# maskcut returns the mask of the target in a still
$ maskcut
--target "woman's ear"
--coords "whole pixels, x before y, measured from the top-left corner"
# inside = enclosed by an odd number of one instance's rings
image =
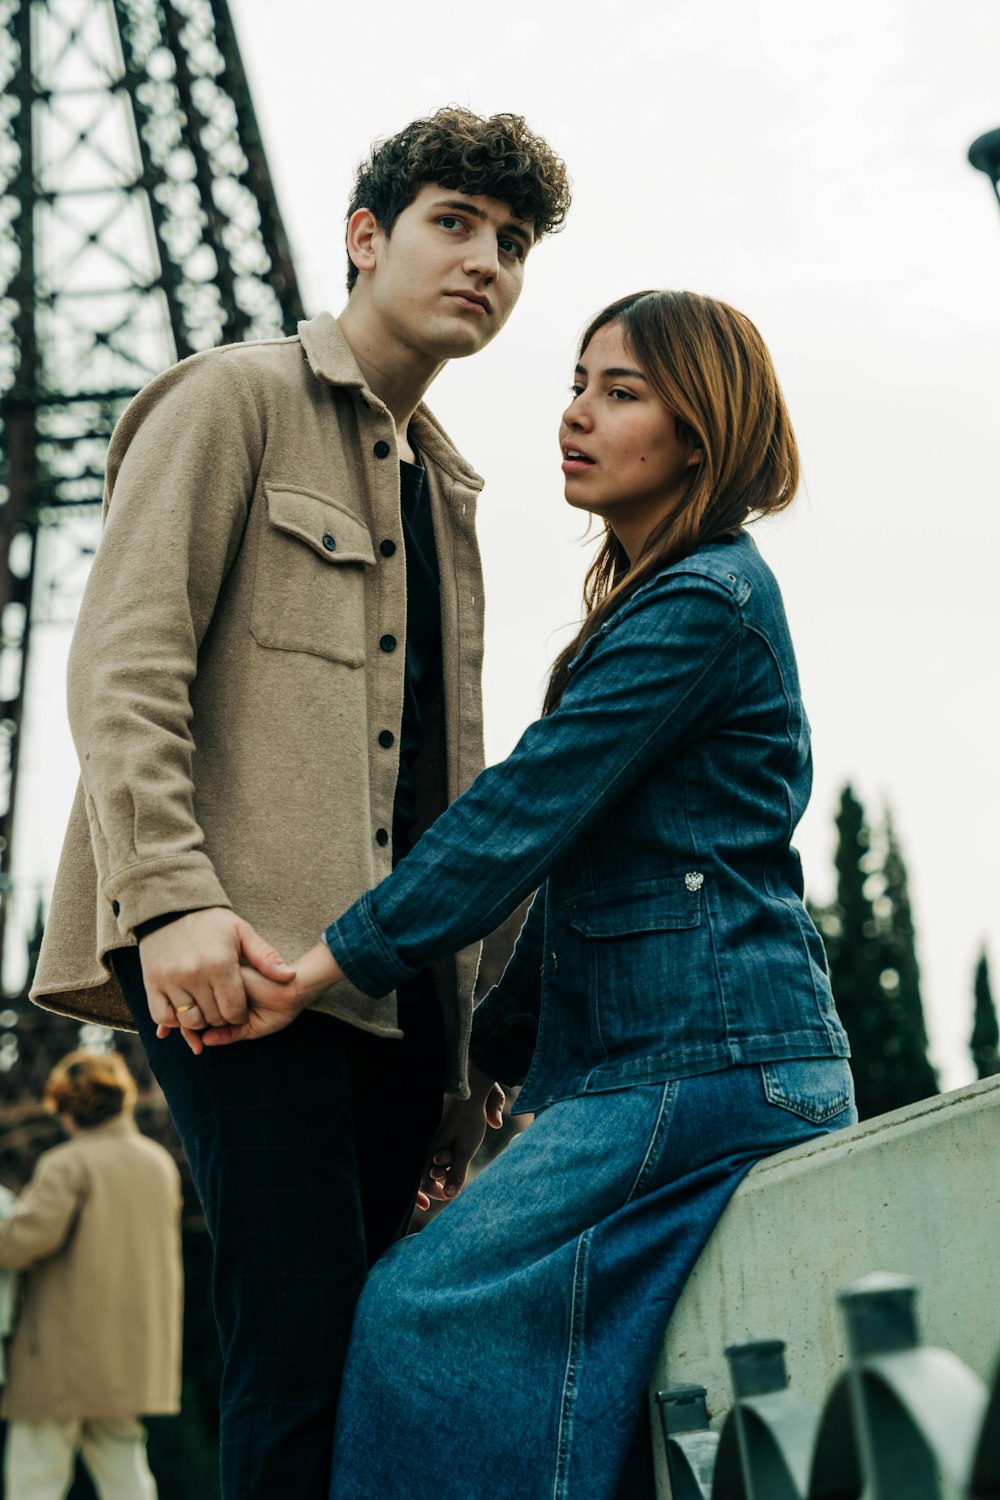
[[[688,452],[684,468],[698,466],[704,461],[704,450],[697,431],[690,425],[675,414],[674,422],[677,439],[688,446]]]

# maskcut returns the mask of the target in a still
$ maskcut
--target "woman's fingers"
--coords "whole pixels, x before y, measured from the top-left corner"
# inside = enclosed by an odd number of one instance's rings
[[[440,1201],[444,1201],[444,1188],[453,1157],[450,1147],[442,1146],[433,1153],[425,1169],[419,1188],[421,1194]]]
[[[455,1197],[465,1185],[468,1171],[485,1135],[485,1124],[465,1134],[457,1134],[447,1155],[447,1163],[438,1160],[447,1154],[443,1151],[435,1154],[430,1171],[443,1171],[443,1176],[434,1179],[440,1187],[439,1195],[448,1200]]]
[[[503,1112],[506,1102],[506,1097],[504,1091],[498,1083],[494,1083],[486,1099],[485,1108],[486,1123],[493,1129],[501,1129],[503,1124]]]

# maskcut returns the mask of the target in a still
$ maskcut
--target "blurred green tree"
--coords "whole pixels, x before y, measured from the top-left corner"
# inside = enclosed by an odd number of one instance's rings
[[[980,954],[976,966],[974,982],[974,1023],[970,1043],[973,1058],[979,1080],[1000,1073],[1000,1052],[997,1047],[1000,1042],[1000,1027],[992,994],[987,956],[984,948]]]
[[[937,1093],[937,1078],[928,1058],[914,927],[906,869],[897,837],[888,816],[883,830],[874,836],[861,803],[849,783],[843,790],[837,815],[836,896],[832,905],[811,909],[826,946],[835,1001],[851,1042],[859,1116],[866,1119]]]
[[[906,1091],[915,1099],[928,1097],[939,1092],[937,1075],[928,1058],[928,1041],[923,1008],[919,965],[907,870],[890,811],[885,812],[882,863],[883,895],[876,905],[885,948],[896,976],[894,1002],[903,1016],[902,1028],[908,1040],[903,1054],[907,1069]],[[883,970],[879,982],[892,994],[893,984],[891,972]]]

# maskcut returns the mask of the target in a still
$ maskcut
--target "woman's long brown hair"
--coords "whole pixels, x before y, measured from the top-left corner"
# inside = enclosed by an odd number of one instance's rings
[[[610,323],[620,323],[627,344],[662,403],[674,416],[679,437],[701,452],[700,461],[688,470],[687,488],[677,508],[655,528],[632,564],[607,522],[601,547],[586,575],[583,594],[585,618],[574,640],[558,655],[550,676],[543,711],[549,713],[558,705],[567,683],[569,664],[600,625],[644,583],[709,542],[736,537],[747,520],[784,509],[794,497],[800,476],[797,446],[771,359],[758,331],[747,317],[725,304],[687,291],[644,291],[609,304],[589,325],[580,343],[581,358],[595,334]]]

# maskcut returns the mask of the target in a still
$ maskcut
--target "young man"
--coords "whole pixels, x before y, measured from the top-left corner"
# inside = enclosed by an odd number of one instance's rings
[[[379,1003],[340,983],[275,1041],[194,1056],[177,1034],[158,1041],[155,1027],[197,1027],[246,1016],[241,961],[279,979],[291,975],[278,958],[310,947],[328,917],[375,883],[481,767],[480,691],[482,588],[473,519],[480,482],[420,402],[446,361],[476,353],[501,330],[519,295],[528,250],[563,221],[569,197],[564,166],[518,117],[447,108],[376,147],[359,172],[348,216],[349,300],[340,319],[321,314],[288,340],[230,346],[187,359],[141,392],[118,425],[108,457],[105,534],[87,587],[69,664],[69,710],[82,772],[37,972],[34,998],[56,1010],[140,1031],[180,1132],[214,1241],[214,1298],[224,1352],[221,1452],[224,1500],[326,1497],[334,1405],[354,1301],[367,1267],[407,1223],[444,1090],[462,1093],[477,953],[469,951]]]

